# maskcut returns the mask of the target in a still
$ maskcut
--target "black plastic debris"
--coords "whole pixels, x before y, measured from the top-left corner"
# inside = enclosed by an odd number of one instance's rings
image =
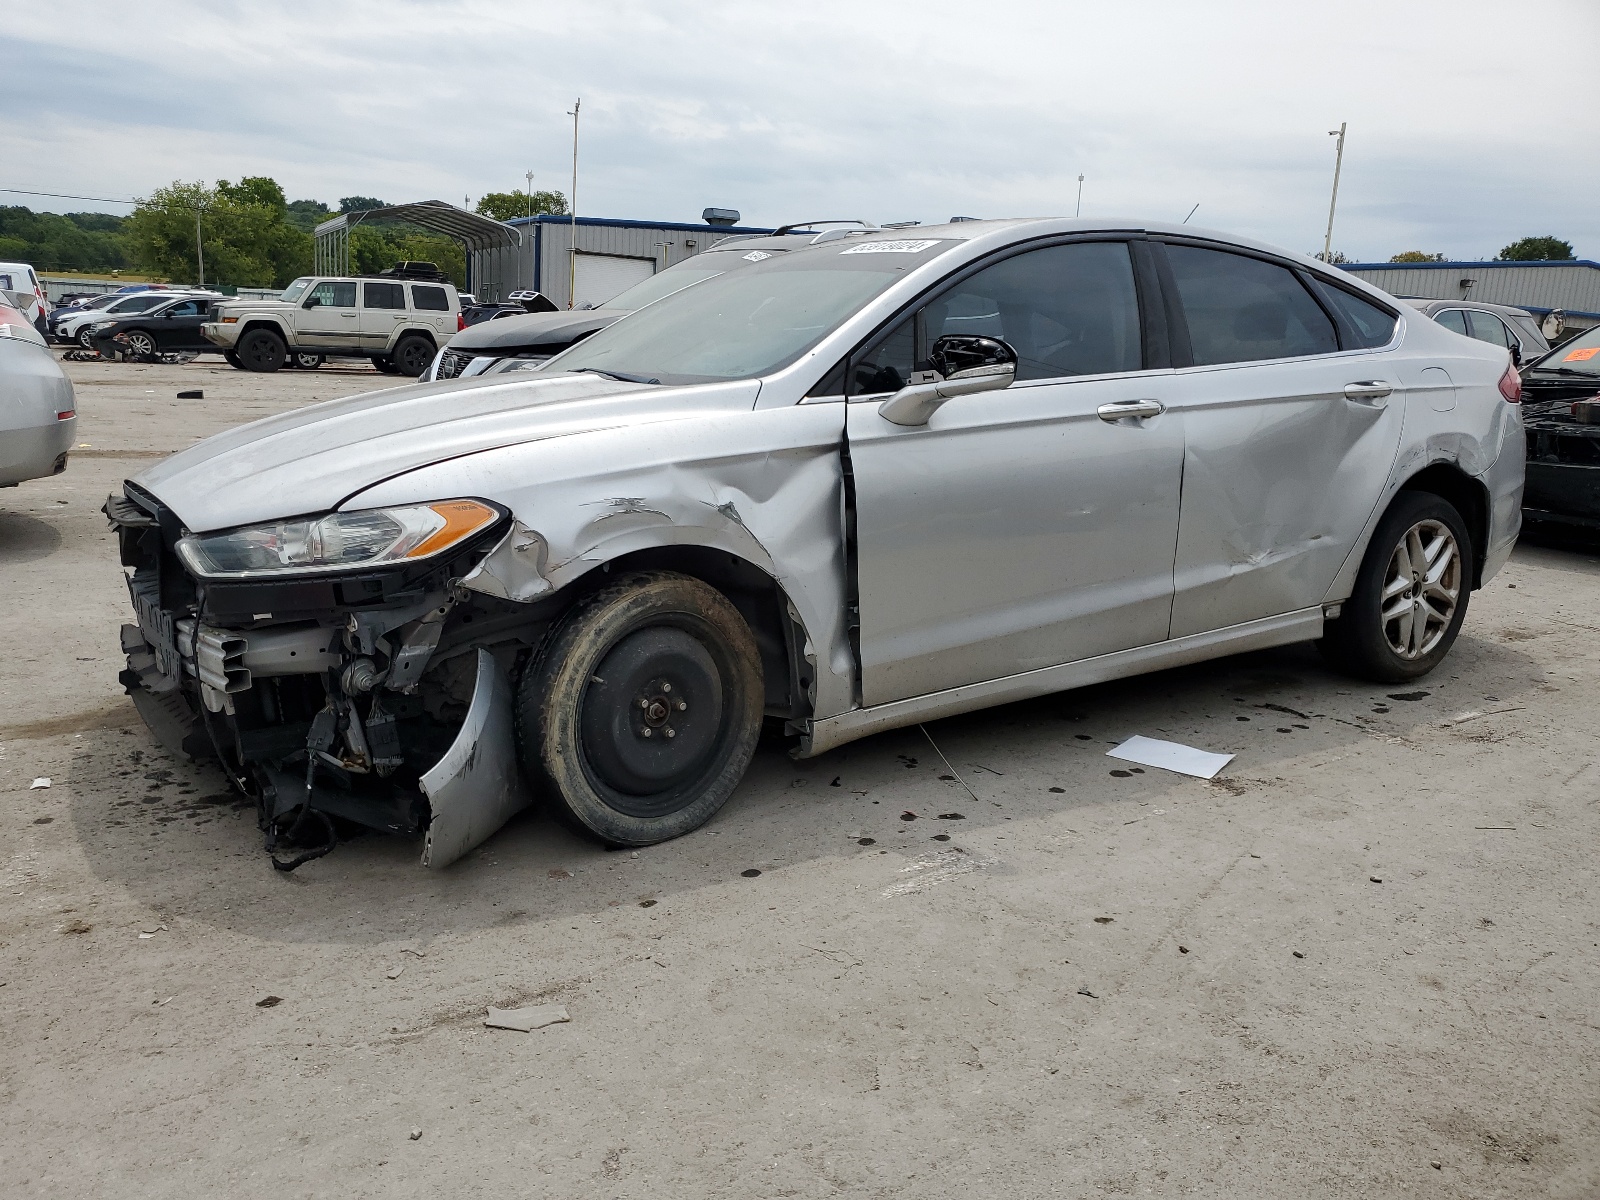
[[[275,995],[269,995],[254,1003],[256,1007],[267,1008],[273,1007],[283,1002],[283,998]]]
[[[759,869],[751,868],[741,872],[742,877],[747,878],[754,878],[759,876],[763,873]]]
[[[203,389],[194,389],[176,392],[176,399],[204,399],[204,394]]]

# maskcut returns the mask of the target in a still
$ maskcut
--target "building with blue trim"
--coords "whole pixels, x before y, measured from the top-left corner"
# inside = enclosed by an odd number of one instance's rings
[[[1600,324],[1600,263],[1577,259],[1527,262],[1505,261],[1341,264],[1342,269],[1400,298],[1472,300],[1523,308],[1540,316],[1559,309],[1564,314],[1567,331],[1587,329]]]

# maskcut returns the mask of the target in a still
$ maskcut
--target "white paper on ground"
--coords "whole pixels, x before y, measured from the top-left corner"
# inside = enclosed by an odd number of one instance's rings
[[[490,1007],[484,1023],[486,1027],[528,1032],[553,1024],[569,1022],[570,1018],[564,1006],[543,1006],[518,1009],[501,1009]]]
[[[1135,735],[1106,753],[1109,757],[1206,779],[1214,778],[1235,756],[1204,751],[1178,743]]]

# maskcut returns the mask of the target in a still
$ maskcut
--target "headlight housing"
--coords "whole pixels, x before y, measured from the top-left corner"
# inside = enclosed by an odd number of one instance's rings
[[[193,573],[205,579],[249,579],[364,569],[426,560],[452,548],[501,519],[502,510],[477,500],[458,499],[420,505],[351,511],[247,527],[223,533],[185,536],[177,543],[177,552]]]

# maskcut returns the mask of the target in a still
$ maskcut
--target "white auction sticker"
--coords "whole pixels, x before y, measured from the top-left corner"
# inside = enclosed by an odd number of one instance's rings
[[[938,244],[938,239],[931,240],[897,240],[864,242],[853,245],[840,252],[844,254],[877,253],[915,254]]]
[[[758,262],[771,257],[769,253],[756,250],[741,257],[746,261]]]

